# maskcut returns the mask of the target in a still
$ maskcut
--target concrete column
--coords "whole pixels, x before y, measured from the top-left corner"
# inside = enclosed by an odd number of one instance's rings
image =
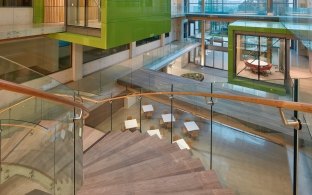
[[[290,41],[291,40],[287,39],[285,41],[285,69],[286,75],[285,73],[285,78],[288,78],[286,79],[290,78]]]
[[[285,63],[286,65],[285,60],[286,62],[285,56],[286,52],[285,51],[286,47],[285,49],[285,39],[280,39],[279,57],[279,71],[284,73],[285,71]]]
[[[128,45],[130,45],[129,48],[129,59],[132,59],[136,54],[136,42],[133,42]]]
[[[272,63],[272,46],[273,48],[272,42],[272,38],[268,37],[267,38],[267,54],[266,58],[267,56],[267,61],[268,63]]]
[[[180,30],[180,40],[184,40],[184,36],[183,38],[184,34],[184,20],[182,19],[180,19],[180,29],[177,30]]]
[[[233,63],[237,65],[238,62],[242,60],[245,60],[243,59],[242,58],[241,52],[242,50],[241,46],[242,36],[240,35],[235,35],[237,36],[233,39],[236,40],[236,45],[234,45],[234,52],[236,49],[236,57],[233,59],[236,59],[236,62]]]
[[[204,66],[205,64],[206,55],[205,54],[205,20],[202,20],[201,25],[201,51],[200,55],[201,57],[200,62],[201,66]]]
[[[164,33],[160,35],[160,47],[163,47],[165,44],[165,33]]]
[[[83,46],[78,44],[74,44],[73,42],[72,47],[72,61],[73,77],[73,81],[76,81],[82,79],[83,75]]]
[[[273,0],[267,0],[267,15],[269,16],[273,16]]]
[[[205,13],[205,0],[202,0],[201,3],[201,12],[204,13]]]
[[[308,52],[309,56],[309,67],[311,73],[312,71],[312,51],[309,50]]]

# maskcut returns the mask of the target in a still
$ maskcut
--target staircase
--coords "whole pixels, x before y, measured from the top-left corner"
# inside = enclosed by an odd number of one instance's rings
[[[215,171],[206,171],[199,159],[192,158],[191,153],[187,150],[182,150],[175,144],[171,144],[164,140],[159,139],[157,136],[151,136],[137,132],[124,131],[126,132],[112,132],[95,144],[88,150],[84,153],[84,183],[78,193],[80,195],[94,195],[98,194],[121,195],[125,194],[148,195],[160,194],[167,195],[205,195],[230,195],[234,194],[231,190],[222,188]]]

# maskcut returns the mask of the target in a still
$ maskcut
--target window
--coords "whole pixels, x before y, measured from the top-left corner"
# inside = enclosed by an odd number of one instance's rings
[[[136,46],[140,46],[146,44],[160,39],[160,35],[156,35],[156,36],[151,37],[141,40],[140,40],[136,42]]]
[[[32,0],[0,0],[0,7],[31,7],[32,5]]]
[[[91,47],[85,46],[83,48],[83,63],[87,63],[98,59],[112,55],[129,49],[129,45],[127,44],[125,45],[123,45],[116,47],[108,49],[103,49]]]

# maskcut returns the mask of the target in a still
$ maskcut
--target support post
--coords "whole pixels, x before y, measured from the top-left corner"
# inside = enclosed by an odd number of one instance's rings
[[[200,53],[201,57],[200,62],[201,66],[204,66],[205,64],[205,56],[206,58],[205,53],[205,20],[202,20],[201,23],[201,55]]]
[[[83,49],[82,45],[72,43],[72,61],[73,77],[73,81],[76,81],[82,79],[83,75]]]
[[[139,110],[140,115],[139,120],[140,118],[140,133],[142,133],[142,96],[139,96],[139,102],[140,108],[139,106],[140,112]],[[140,89],[140,93],[142,93],[142,89]]]
[[[172,122],[173,118],[173,95],[170,96],[171,110],[171,143],[173,143],[173,120]],[[171,92],[173,92],[173,84],[171,84]]]
[[[298,141],[298,131],[299,129],[294,128],[294,138],[293,143],[294,141],[294,148],[293,165],[293,195],[297,195],[298,193],[298,157],[298,150],[299,146]],[[298,102],[299,90],[299,83],[298,79],[295,79],[294,82],[294,102]],[[294,111],[294,116],[296,120],[298,117],[298,111]]]
[[[213,99],[211,96],[210,101],[210,110],[211,108],[210,113],[210,170],[212,170],[212,148],[213,144],[212,144],[213,128],[213,123],[212,125],[213,121]],[[213,83],[211,83],[211,95],[213,92]]]
[[[113,101],[111,100],[109,101],[110,105],[110,118],[111,116],[110,125],[110,131],[114,130],[113,129],[113,115],[112,117],[113,111]],[[112,99],[112,95],[111,93],[111,97]]]

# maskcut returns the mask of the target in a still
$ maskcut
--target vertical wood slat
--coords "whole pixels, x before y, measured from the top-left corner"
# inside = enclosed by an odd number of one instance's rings
[[[65,10],[64,1],[62,0],[45,0],[44,5],[44,22],[47,23],[57,23],[64,22],[64,14]]]

